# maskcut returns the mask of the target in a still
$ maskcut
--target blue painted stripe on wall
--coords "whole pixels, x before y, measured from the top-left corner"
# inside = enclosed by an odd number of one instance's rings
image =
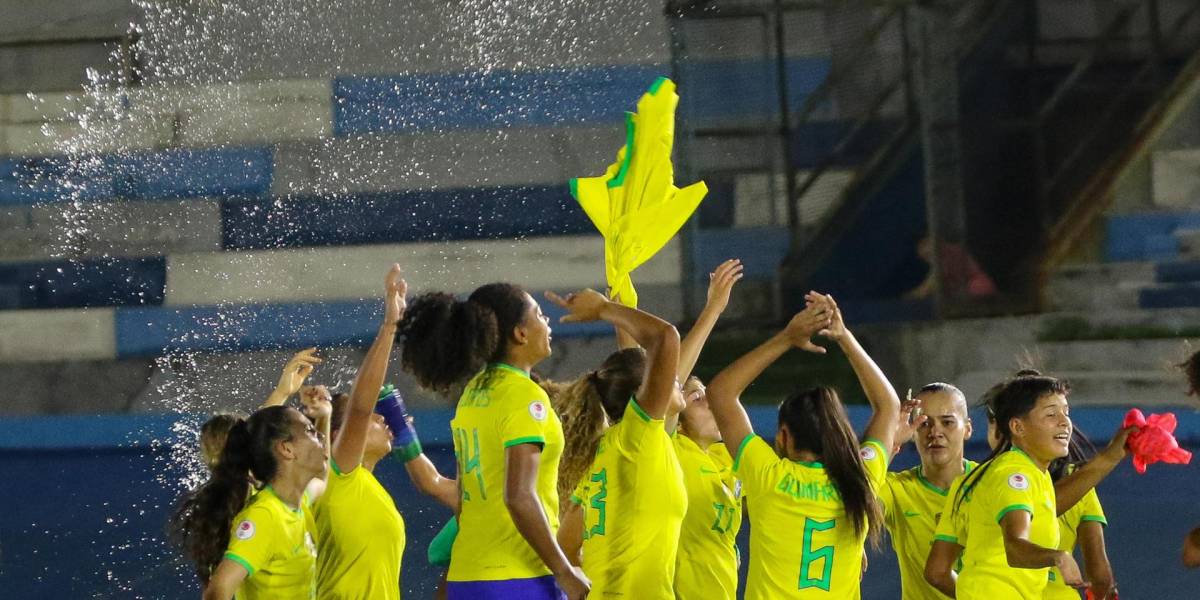
[[[0,418],[0,450],[55,449],[81,449],[131,447],[146,447],[156,440],[175,439],[172,424],[180,421],[202,422],[204,415],[182,414],[141,414],[137,415],[45,416]],[[1072,410],[1072,421],[1097,444],[1104,444],[1122,421],[1127,407],[1079,407]],[[452,446],[449,423],[453,415],[452,409],[427,409],[413,411],[423,444],[427,446]],[[1200,444],[1200,414],[1187,406],[1174,409],[1157,409],[1153,412],[1173,411],[1178,418],[1177,439],[1184,445]],[[752,405],[746,408],[756,433],[769,440],[775,436],[778,410],[774,406]],[[866,405],[851,405],[846,408],[855,431],[862,432],[871,414]],[[973,410],[971,416],[974,423],[986,423],[986,416],[982,410]],[[975,443],[982,445],[984,436],[975,436]]]
[[[165,295],[166,261],[164,257],[143,258],[104,258],[64,261],[29,262],[0,264],[0,309],[157,305],[163,303]]]
[[[1177,244],[1172,236],[1173,232],[1182,228],[1200,228],[1200,213],[1187,212],[1183,213],[1163,212],[1165,213],[1140,213],[1110,216],[1106,222],[1107,236],[1105,247],[1105,258],[1109,261],[1130,261],[1172,259],[1178,254]]]
[[[191,307],[153,307],[123,308],[116,311],[116,349],[118,358],[158,356],[171,352],[240,352],[279,348],[298,348],[313,346],[365,345],[375,336],[382,313],[379,300],[368,300],[319,303],[252,304]],[[541,302],[544,312],[550,317],[555,337],[585,337],[611,335],[612,327],[604,323],[558,324],[558,319],[564,312],[547,302]]]
[[[633,110],[637,99],[658,76],[669,75],[669,67],[662,65],[626,65],[583,68],[550,69],[531,71],[495,70],[484,72],[450,73],[379,77],[346,76],[334,80],[334,130],[336,135],[368,133],[435,131],[458,128],[533,125],[585,124],[621,120],[624,111]]]
[[[721,121],[731,119],[773,120],[779,116],[780,110],[776,64],[774,60],[749,59],[713,59],[701,61],[684,61],[679,64],[678,81],[680,97],[679,114],[692,127],[703,127],[706,121]],[[792,112],[799,110],[810,96],[828,76],[832,63],[827,56],[788,57],[784,63],[788,89],[789,108]]]
[[[222,244],[225,249],[254,249],[425,241],[487,239],[586,233],[593,230],[591,223],[569,194],[566,185],[412,191],[322,198],[263,199],[231,200],[222,204]]]
[[[198,149],[172,149],[155,152],[68,158],[64,156],[0,159],[0,205],[16,205],[73,200],[89,201],[116,198],[145,200],[213,196],[264,196],[270,193],[274,167],[273,150],[268,147],[218,147]]]
[[[696,231],[692,244],[695,269],[693,275],[697,280],[707,280],[707,274],[722,262],[730,258],[740,258],[744,266],[743,273],[746,277],[764,279],[775,278],[780,264],[790,248],[791,234],[786,226],[726,229],[700,229]]]

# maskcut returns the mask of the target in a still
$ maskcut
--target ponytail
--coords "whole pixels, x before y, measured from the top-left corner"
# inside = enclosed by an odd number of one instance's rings
[[[275,406],[258,410],[248,419],[238,418],[230,429],[222,451],[209,480],[183,498],[174,513],[169,528],[169,536],[185,553],[192,562],[202,583],[206,584],[221,559],[228,545],[233,518],[244,508],[253,482],[251,475],[259,481],[267,482],[275,477],[278,467],[273,448],[275,442],[291,438],[291,428],[289,412],[295,410],[282,406]]]
[[[779,407],[779,426],[787,428],[793,443],[793,450],[811,452],[820,456],[823,467],[841,498],[846,514],[853,524],[856,536],[866,535],[873,547],[877,548],[882,538],[883,513],[881,505],[871,487],[858,442],[843,406],[834,390],[825,386],[795,393],[784,401]]]
[[[513,329],[522,323],[526,308],[526,294],[520,287],[505,283],[494,283],[480,287],[464,302],[445,292],[431,292],[415,297],[398,326],[397,337],[404,337],[401,359],[402,367],[414,377],[423,388],[445,393],[472,376],[488,363],[504,360]]]

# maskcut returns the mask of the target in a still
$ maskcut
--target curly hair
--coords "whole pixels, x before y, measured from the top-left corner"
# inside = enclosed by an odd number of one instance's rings
[[[526,292],[518,286],[506,283],[492,283],[476,289],[466,301],[460,301],[452,294],[440,292],[422,294],[414,299],[398,326],[397,338],[403,338],[401,361],[403,369],[411,374],[422,387],[438,392],[447,393],[480,370],[487,363],[503,360],[508,350],[511,331],[523,322],[526,309]]]

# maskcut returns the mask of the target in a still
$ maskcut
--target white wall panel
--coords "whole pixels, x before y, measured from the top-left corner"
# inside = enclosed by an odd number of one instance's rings
[[[51,360],[88,360],[115,359],[114,308],[93,309],[21,310],[0,311],[0,362],[33,362]]]

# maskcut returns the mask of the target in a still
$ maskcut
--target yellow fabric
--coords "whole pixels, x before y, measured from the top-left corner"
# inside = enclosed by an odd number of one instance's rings
[[[504,502],[506,447],[524,443],[541,444],[537,486],[538,496],[553,532],[557,533],[559,522],[559,503],[556,489],[558,467],[563,447],[563,435],[560,421],[551,407],[545,391],[530,379],[527,373],[507,365],[497,364],[488,367],[470,381],[461,396],[451,423],[461,491],[460,531],[454,542],[448,574],[448,581],[488,581],[538,577],[551,573],[517,529]]]
[[[782,458],[760,437],[751,434],[741,443],[734,462],[734,472],[742,480],[751,524],[748,579],[745,600],[810,599],[858,599],[866,533],[855,535],[854,527],[847,517],[838,492],[821,463],[805,463]],[[869,440],[860,447],[871,487],[877,490],[886,478],[888,455],[877,441]]]
[[[902,597],[906,600],[945,600],[949,598],[928,584],[924,578],[924,569],[934,537],[936,526],[941,516],[947,496],[947,490],[940,489],[923,477],[922,467],[918,465],[908,470],[888,473],[885,484],[880,488],[879,497],[885,511],[885,523],[898,560],[901,577]],[[964,461],[965,471],[970,472],[977,464],[971,461]]]
[[[1060,537],[1058,549],[1068,552],[1073,552],[1077,543],[1078,529],[1083,522],[1092,521],[1107,525],[1107,521],[1102,507],[1094,488],[1077,503],[1065,513],[1058,518]],[[1078,600],[1082,597],[1079,591],[1065,584],[1060,573],[1057,568],[1051,568],[1051,576],[1046,588],[1043,598],[1047,600]]]
[[[626,598],[671,600],[675,598],[673,586],[680,531],[688,503],[683,474],[671,440],[664,428],[664,421],[651,418],[631,399],[621,421],[608,429],[601,440],[591,467],[576,489],[573,500],[585,509],[582,567],[592,583],[591,598]]]
[[[677,600],[708,600],[731,599],[735,597],[738,583],[736,538],[742,522],[740,488],[732,476],[732,459],[722,443],[712,444],[707,452],[686,436],[677,433],[672,438],[676,454],[683,473],[687,495],[688,509],[681,528],[674,585]]]
[[[626,113],[626,142],[617,154],[617,159],[602,176],[572,179],[571,192],[605,239],[606,276],[611,296],[629,306],[637,306],[637,296],[630,274],[660,250],[689,218],[708,191],[702,181],[682,189],[675,188],[671,161],[675,111],[679,99],[672,81],[660,77],[637,103],[637,113]]]
[[[253,496],[249,503],[233,519],[229,545],[224,557],[242,565],[250,573],[234,596],[239,600],[295,600],[315,597],[315,565],[317,550],[312,534],[315,529],[307,496],[302,501],[299,510],[290,509],[268,486]]]
[[[405,544],[405,526],[392,498],[371,472],[360,466],[347,473],[340,473],[333,464],[329,472],[326,490],[314,505],[317,538],[321,541],[317,562],[317,598],[321,600],[349,600],[366,599],[399,600],[401,560]]]
[[[945,516],[953,511],[957,486],[961,486],[966,478],[959,478],[947,499],[936,533],[937,539],[956,540],[964,549],[956,590],[959,600],[1015,600],[1041,597],[1048,580],[1049,568],[1023,569],[1008,566],[1000,521],[1009,511],[1022,510],[1032,514],[1029,541],[1045,548],[1057,548],[1059,539],[1053,483],[1048,472],[1040,469],[1021,450],[1013,449],[995,458],[978,483],[967,495],[948,522]]]

